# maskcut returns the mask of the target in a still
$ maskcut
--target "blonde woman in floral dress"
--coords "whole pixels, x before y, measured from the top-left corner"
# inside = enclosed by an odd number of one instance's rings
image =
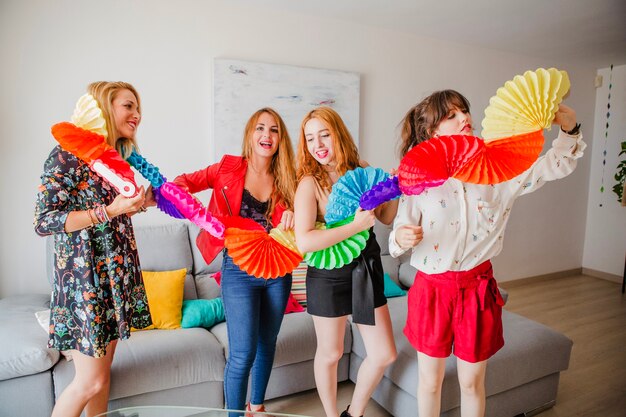
[[[66,417],[79,416],[84,409],[87,417],[106,412],[108,403],[111,365],[118,340],[130,337],[130,327],[143,328],[151,324],[130,215],[142,210],[146,200],[143,187],[136,197],[127,198],[119,194],[83,162],[57,145],[45,162],[37,199],[34,222],[36,234],[54,236],[54,274],[52,286],[49,347],[71,352],[76,371],[74,379],[57,399],[52,417]],[[135,132],[141,120],[140,100],[136,90],[129,84],[121,82],[96,82],[89,85],[88,91],[98,102],[107,123],[109,143],[124,157],[135,145]]]

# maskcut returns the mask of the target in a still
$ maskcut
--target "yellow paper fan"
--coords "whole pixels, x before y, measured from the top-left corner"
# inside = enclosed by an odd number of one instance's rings
[[[489,105],[485,110],[485,116],[482,122],[482,138],[486,141],[528,133],[543,129],[549,129],[564,95],[566,94],[570,87],[569,77],[565,71],[561,71],[554,68],[546,69],[540,68],[535,71],[527,71],[522,75],[515,76],[513,80],[507,81],[504,86],[498,89],[495,96],[491,97]]]
[[[295,234],[293,230],[286,231],[279,228],[274,228],[270,230],[269,235],[279,243],[297,253],[300,253],[296,245],[295,238]]]
[[[91,131],[107,138],[108,134],[104,117],[102,111],[93,96],[89,94],[85,94],[79,98],[72,116],[71,121],[74,125],[83,129]]]

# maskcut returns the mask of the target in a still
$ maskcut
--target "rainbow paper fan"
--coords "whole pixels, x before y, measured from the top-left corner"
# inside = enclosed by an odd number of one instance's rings
[[[161,193],[160,188],[168,180],[160,173],[158,168],[150,163],[141,155],[140,155],[133,150],[127,158],[127,162],[147,179],[153,187],[153,193],[157,206],[160,210],[174,218],[180,219],[185,217],[178,211],[175,205],[164,197]]]
[[[494,184],[510,180],[530,168],[540,155],[543,145],[543,129],[550,127],[560,104],[570,85],[567,73],[551,68],[547,70],[541,68],[535,71],[528,71],[505,84],[490,101],[490,105],[485,111],[482,134],[485,140],[476,137],[459,135],[435,137],[419,144],[409,151],[402,160],[399,169],[399,187],[404,194],[416,195],[428,188],[440,185],[451,177],[470,183],[483,184]]]
[[[80,97],[72,116],[72,123],[64,122],[53,125],[51,129],[52,134],[59,143],[61,147],[89,165],[89,167],[117,190],[121,194],[127,197],[131,197],[137,194],[138,188],[134,180],[134,175],[128,163],[106,141],[107,132],[106,127],[106,122],[103,117],[102,112],[93,96],[87,94]]]
[[[427,188],[439,186],[455,173],[459,168],[473,158],[482,150],[484,151],[484,142],[477,137],[460,135],[435,137],[421,143],[410,150],[402,159],[398,169],[399,187],[404,194],[411,195],[419,194]]]
[[[332,224],[354,215],[355,211],[359,208],[361,196],[375,185],[387,179],[389,175],[379,168],[367,167],[359,167],[353,170],[348,171],[332,186],[332,190],[328,198],[328,202],[326,206],[326,212],[325,219],[328,224]]]
[[[567,72],[558,70],[554,68],[546,69],[540,68],[535,71],[527,71],[522,75],[518,75],[497,90],[496,95],[491,98],[488,106],[485,110],[485,117],[482,122],[483,129],[481,134],[485,141],[513,136],[550,128],[560,103],[571,86]]]
[[[74,125],[83,129],[93,132],[102,136],[106,139],[108,135],[106,124],[102,111],[94,97],[88,93],[79,98],[72,116],[71,121]]]
[[[61,146],[64,149],[83,161],[88,164],[90,168],[104,179],[120,193],[126,197],[132,197],[137,194],[138,187],[135,182],[133,173],[128,163],[118,154],[116,150],[106,143],[104,137],[98,134],[81,128],[67,122],[62,122],[52,126],[51,133]]]
[[[488,142],[484,142],[485,147],[466,163],[455,171],[452,177],[464,182],[479,184],[495,184],[510,180],[530,168],[539,156],[542,150],[544,141],[543,130],[533,132]]]
[[[206,231],[216,238],[223,238],[225,227],[221,221],[214,217],[202,203],[189,193],[174,183],[170,182],[165,182],[160,188],[160,192],[163,197],[171,202],[182,216]]]
[[[342,267],[352,262],[357,257],[358,257],[366,245],[369,237],[369,230],[366,229],[334,245],[319,251],[305,253],[304,258],[308,265],[313,266],[319,269],[333,269]],[[325,225],[322,223],[316,223],[316,228],[321,230],[326,229],[330,229],[350,223],[354,219],[354,215],[331,225]]]
[[[399,185],[402,192],[407,195],[417,195],[429,188],[438,186],[444,183],[448,178],[452,177],[464,182],[479,184],[493,184],[502,182],[512,179],[532,166],[541,152],[543,145],[543,131],[539,130],[527,134],[519,135],[490,142],[486,142],[477,137],[461,135],[443,136],[435,137],[421,143],[410,150],[401,161],[398,171]]]
[[[236,220],[230,222],[230,224],[237,224],[242,227],[252,227],[252,229],[232,227],[227,227],[224,237],[224,244],[233,260],[243,271],[258,278],[270,279],[283,276],[293,271],[303,259],[295,244],[295,236],[293,231],[287,231],[277,228],[272,229],[269,234],[259,225],[251,219]],[[257,227],[245,221],[247,220],[257,225]]]
[[[374,185],[371,189],[367,191],[361,196],[359,204],[363,210],[371,210],[388,201],[398,198],[401,194],[398,178],[397,176],[393,176]]]

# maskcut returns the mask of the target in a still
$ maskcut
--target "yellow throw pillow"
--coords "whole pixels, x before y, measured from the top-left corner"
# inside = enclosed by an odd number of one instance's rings
[[[181,327],[183,295],[184,291],[184,284],[187,270],[184,268],[179,270],[167,271],[143,271],[143,279],[146,292],[153,325],[145,329],[176,329]]]

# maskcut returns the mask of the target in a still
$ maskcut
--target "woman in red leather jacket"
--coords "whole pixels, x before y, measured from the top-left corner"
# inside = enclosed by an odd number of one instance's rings
[[[296,185],[294,154],[288,133],[282,118],[271,108],[263,108],[254,113],[247,122],[244,133],[241,156],[225,155],[221,161],[204,169],[177,177],[173,182],[193,193],[213,188],[209,209],[214,216],[240,216],[253,219],[268,231],[275,226],[291,230],[294,224],[293,201]],[[222,267],[221,288],[228,328],[229,351],[224,377],[224,384],[226,408],[237,410],[264,411],[264,397],[273,363],[277,338],[290,292],[292,279],[291,274],[274,279],[262,279],[249,275],[237,266],[224,248],[223,240],[215,238],[202,229],[196,241],[206,263],[211,263],[220,250],[224,250]],[[247,383],[251,372],[251,402],[246,405]]]

